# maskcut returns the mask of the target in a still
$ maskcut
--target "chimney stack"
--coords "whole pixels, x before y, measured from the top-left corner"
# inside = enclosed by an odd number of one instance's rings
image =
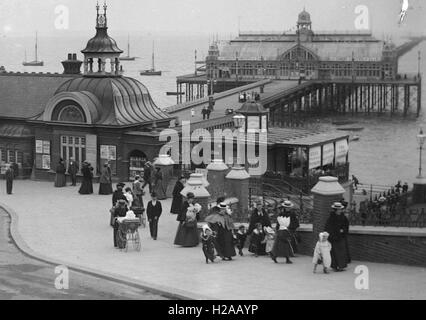
[[[68,53],[68,59],[61,62],[64,68],[64,70],[63,74],[81,74],[80,67],[81,69],[82,61],[78,60],[77,59],[77,54],[75,53]]]

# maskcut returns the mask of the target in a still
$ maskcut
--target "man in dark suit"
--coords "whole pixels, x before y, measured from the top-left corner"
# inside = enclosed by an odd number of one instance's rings
[[[154,192],[151,195],[152,200],[148,202],[147,209],[147,215],[149,223],[150,232],[152,239],[157,240],[158,226],[158,220],[162,213],[162,207],[161,203],[157,200],[157,196]]]
[[[6,184],[7,194],[12,194],[12,190],[14,177],[14,172],[10,164],[7,164],[6,166],[6,170],[5,174]]]
[[[79,168],[79,167],[76,161],[72,158],[71,157],[69,162],[68,169],[68,174],[70,175],[72,183],[71,185],[74,186],[76,186],[77,178],[76,178]]]
[[[144,183],[142,187],[143,190],[148,183],[149,186],[149,192],[152,193],[152,184],[151,180],[152,174],[152,166],[150,162],[149,161],[145,164],[144,168],[144,172],[143,175]]]
[[[251,234],[255,228],[257,223],[260,223],[262,226],[262,228],[266,226],[271,226],[270,220],[268,214],[264,208],[262,202],[258,202],[256,207],[253,211],[250,217],[250,221],[248,230],[248,234]]]

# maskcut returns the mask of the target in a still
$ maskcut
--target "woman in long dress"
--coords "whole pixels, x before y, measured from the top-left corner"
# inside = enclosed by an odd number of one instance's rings
[[[293,249],[291,245],[291,238],[292,238],[291,234],[287,228],[290,224],[290,218],[286,217],[278,216],[277,220],[279,224],[279,228],[277,232],[274,244],[271,253],[270,251],[270,256],[275,263],[277,263],[277,257],[282,257],[286,258],[286,263],[290,264],[293,262],[289,258],[294,256]]]
[[[55,183],[54,184],[55,187],[65,187],[66,185],[66,178],[65,174],[66,170],[64,162],[62,158],[59,161],[58,165],[56,167]]]
[[[111,176],[110,170],[107,163],[105,163],[103,168],[102,169],[100,178],[99,183],[100,181],[99,190],[99,194],[102,195],[109,195],[113,193],[112,185]]]
[[[93,167],[86,161],[84,161],[83,164],[81,171],[83,176],[83,180],[80,188],[79,191],[80,194],[92,194],[93,192],[93,186],[92,181],[93,175],[92,170],[93,172]]]
[[[179,221],[179,225],[177,231],[174,242],[175,245],[179,245],[183,247],[196,247],[199,243],[199,236],[197,227],[198,215],[201,209],[200,205],[194,202],[195,201],[195,197],[193,193],[189,192],[186,197],[187,199],[182,206],[181,211],[176,220]]]
[[[331,266],[335,271],[344,271],[344,270],[349,262],[349,252],[347,242],[347,236],[349,229],[349,222],[343,212],[344,207],[341,203],[337,202],[332,205],[332,211],[326,223],[325,227],[325,231],[329,233],[329,241],[332,245],[331,254],[332,261]]]
[[[157,198],[160,200],[163,200],[167,198],[165,188],[163,184],[163,175],[161,171],[161,168],[157,167],[155,170],[154,177],[154,181],[153,179],[154,184],[153,188],[155,193],[157,194]]]
[[[182,175],[174,186],[174,189],[172,193],[173,197],[170,213],[171,211],[171,214],[178,214],[180,213],[183,201],[183,197],[180,192],[184,189],[184,183],[185,179]]]
[[[218,255],[224,260],[232,260],[232,257],[236,256],[236,251],[235,251],[233,235],[232,231],[234,227],[233,221],[231,216],[232,212],[228,206],[224,203],[220,203],[217,207],[212,208],[212,213],[204,220],[209,223],[210,228],[216,233],[216,237],[214,242]]]

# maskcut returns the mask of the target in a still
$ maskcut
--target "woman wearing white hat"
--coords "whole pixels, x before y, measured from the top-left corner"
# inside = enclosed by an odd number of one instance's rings
[[[331,252],[331,256],[332,260],[331,267],[336,271],[344,271],[344,270],[349,262],[349,254],[347,242],[347,236],[349,229],[349,221],[343,213],[344,207],[340,202],[336,202],[331,206],[332,210],[325,226],[325,231],[329,233],[329,240],[332,246]]]
[[[291,245],[291,235],[288,229],[287,229],[290,224],[290,218],[286,217],[278,216],[277,220],[280,226],[277,232],[275,241],[271,253],[270,251],[270,256],[275,263],[277,263],[277,257],[286,257],[286,264],[293,264],[289,257],[293,257],[294,255],[293,249]]]
[[[281,203],[281,204],[279,216],[286,217],[290,218],[290,223],[288,227],[289,228],[287,228],[291,235],[291,243],[294,253],[298,252],[297,251],[298,238],[297,235],[297,229],[299,228],[300,224],[297,216],[293,209],[294,209],[294,205],[290,200],[286,200]],[[277,221],[276,230],[279,230],[280,225]]]

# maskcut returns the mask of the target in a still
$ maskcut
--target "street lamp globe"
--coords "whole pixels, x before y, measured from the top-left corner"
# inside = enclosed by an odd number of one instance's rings
[[[417,136],[417,140],[420,147],[422,148],[426,139],[426,135],[424,134],[422,128]]]
[[[245,122],[245,116],[241,114],[237,114],[233,116],[233,120],[235,128],[240,129],[244,126]]]

